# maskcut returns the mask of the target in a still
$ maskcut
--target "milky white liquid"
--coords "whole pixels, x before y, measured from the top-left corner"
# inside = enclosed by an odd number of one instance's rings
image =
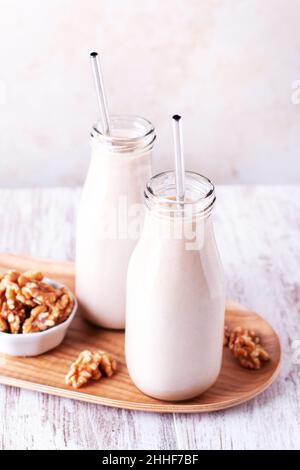
[[[165,222],[155,215],[148,211],[142,236],[134,251],[129,265],[127,282],[126,341],[126,360],[130,376],[137,387],[146,394],[162,400],[184,400],[198,395],[210,387],[216,380],[220,371],[223,345],[224,311],[224,294],[222,270],[215,242],[211,217],[197,223],[200,231],[197,250],[186,250],[186,240],[175,240],[165,234]]]
[[[136,216],[127,212],[133,204],[141,204],[145,183],[151,174],[151,153],[113,155],[105,150],[104,146],[94,146],[88,175],[84,186],[79,209],[77,225],[76,264],[76,294],[84,314],[87,319],[97,325],[109,328],[120,329],[125,327],[125,298],[127,269],[130,256],[136,244],[137,238],[131,237],[127,230],[126,221],[131,225],[131,231],[135,232],[142,224],[142,214],[137,212]]]

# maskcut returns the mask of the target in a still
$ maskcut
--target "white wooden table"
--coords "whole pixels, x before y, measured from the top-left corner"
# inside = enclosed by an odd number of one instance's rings
[[[222,187],[217,190],[218,197],[215,218],[216,232],[226,274],[228,296],[252,308],[267,318],[280,335],[283,349],[283,363],[279,378],[266,392],[244,405],[222,412],[191,415],[160,415],[114,409],[72,401],[8,387],[0,386],[0,448],[7,449],[221,449],[300,449],[300,363],[293,356],[292,342],[300,338],[300,186],[261,187]],[[0,251],[5,251],[59,259],[73,259],[75,238],[74,224],[80,189],[50,189],[0,190]]]

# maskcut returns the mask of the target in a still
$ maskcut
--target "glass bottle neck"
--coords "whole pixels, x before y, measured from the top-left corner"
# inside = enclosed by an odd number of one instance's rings
[[[144,193],[146,205],[150,211],[154,212],[161,217],[172,218],[193,218],[198,217],[203,218],[210,215],[216,199],[214,184],[207,178],[194,172],[185,172],[185,196],[184,200],[179,202],[176,197],[176,180],[174,171],[168,171],[157,175],[151,178],[147,184]]]
[[[105,149],[105,153],[116,156],[121,155],[125,156],[130,155],[137,155],[146,153],[151,151],[153,147],[156,138],[155,129],[151,122],[141,117],[135,116],[111,116],[110,125],[110,135],[103,134],[97,122],[91,132],[91,137],[92,147]]]

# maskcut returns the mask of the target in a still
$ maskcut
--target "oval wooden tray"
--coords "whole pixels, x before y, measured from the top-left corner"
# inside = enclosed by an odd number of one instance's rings
[[[222,368],[220,375],[216,383],[206,392],[195,399],[183,402],[166,402],[153,399],[143,394],[134,386],[129,377],[126,366],[123,352],[124,340],[124,333],[94,328],[79,317],[75,319],[63,344],[54,350],[35,358],[13,358],[8,356],[0,355],[0,383],[24,388],[59,396],[107,406],[152,412],[177,412],[184,413],[213,411],[228,408],[246,402],[265,390],[275,379],[279,372],[281,355],[280,343],[278,337],[270,325],[259,315],[233,302],[228,302],[226,310],[226,323],[231,329],[239,325],[256,330],[262,336],[262,343],[271,356],[271,361],[257,371],[251,371],[240,367],[228,349],[224,348]],[[119,365],[117,374],[110,379],[103,379],[98,382],[92,382],[79,390],[74,390],[64,385],[64,376],[70,364],[77,356],[82,349],[103,349],[113,353],[117,358]],[[0,255],[0,273],[12,267],[20,270],[35,269],[43,271],[47,277],[51,277],[68,285],[72,290],[74,286],[74,268],[71,262],[60,262],[10,255]]]

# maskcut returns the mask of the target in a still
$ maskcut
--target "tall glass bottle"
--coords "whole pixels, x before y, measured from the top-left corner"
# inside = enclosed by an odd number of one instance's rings
[[[185,172],[185,201],[178,203],[176,199],[175,177],[174,172],[166,172],[152,178],[146,187],[145,196],[147,211],[142,234],[130,260],[127,281],[126,340],[126,360],[130,376],[138,388],[146,394],[162,400],[182,400],[194,397],[209,388],[217,379],[221,365],[223,342],[225,302],[224,295],[223,273],[215,240],[211,214],[215,201],[215,192],[213,184],[206,177],[190,172]]]
[[[143,221],[142,201],[144,187],[151,174],[151,160],[153,145],[156,137],[153,125],[145,119],[132,116],[111,116],[111,132],[109,136],[102,134],[96,125],[92,130],[91,135],[92,154],[91,161],[80,202],[77,223],[76,262],[76,293],[85,318],[97,325],[109,328],[120,329],[125,327],[125,298],[127,269],[130,256],[136,244]]]

